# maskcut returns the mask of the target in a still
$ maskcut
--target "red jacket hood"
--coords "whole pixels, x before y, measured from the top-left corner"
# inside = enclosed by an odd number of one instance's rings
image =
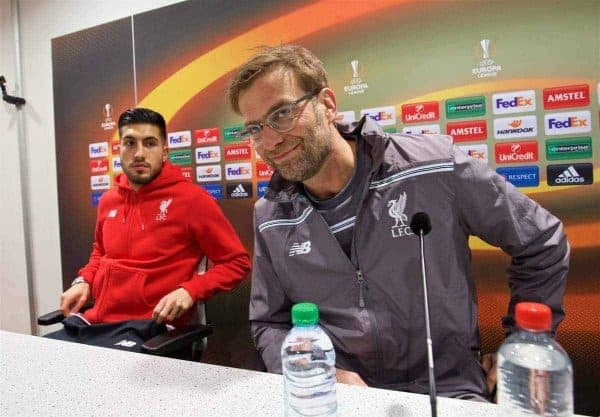
[[[137,192],[143,194],[150,192],[157,189],[160,189],[166,186],[174,183],[187,181],[183,175],[180,167],[172,164],[168,161],[164,161],[160,174],[149,183],[143,185]],[[121,192],[124,191],[133,191],[129,183],[129,181],[125,173],[120,173],[115,178],[115,184]]]

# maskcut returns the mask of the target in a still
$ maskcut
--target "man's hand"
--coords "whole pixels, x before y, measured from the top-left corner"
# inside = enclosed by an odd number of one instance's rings
[[[88,283],[84,282],[74,285],[66,291],[61,295],[60,304],[60,309],[65,317],[67,317],[71,314],[76,313],[85,305],[89,298],[90,294],[90,287]]]
[[[486,373],[486,382],[489,394],[493,393],[497,382],[497,355],[494,353],[489,353],[482,356],[481,364],[483,368]]]
[[[152,319],[156,321],[159,324],[165,321],[172,321],[182,316],[185,312],[191,308],[194,303],[192,298],[186,290],[182,288],[178,288],[165,296],[160,300],[154,309]]]
[[[337,382],[350,385],[354,385],[367,387],[368,386],[364,381],[358,374],[354,372],[336,368],[336,378]]]

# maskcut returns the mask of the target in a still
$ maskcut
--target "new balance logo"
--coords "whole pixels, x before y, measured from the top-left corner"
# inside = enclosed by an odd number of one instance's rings
[[[124,339],[114,344],[116,346],[121,346],[125,347],[130,348],[136,345],[137,343],[134,341],[132,341]]]
[[[311,249],[311,241],[305,241],[307,242],[299,243],[294,243],[290,249],[289,252],[289,256],[302,255],[310,253]]]

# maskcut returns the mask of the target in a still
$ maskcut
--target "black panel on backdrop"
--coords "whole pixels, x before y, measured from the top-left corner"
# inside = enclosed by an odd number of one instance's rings
[[[110,113],[116,122],[121,110],[134,104],[133,49],[131,35],[131,18],[126,18],[52,40],[55,127],[60,225],[62,272],[63,287],[66,288],[76,275],[78,269],[86,264],[92,248],[96,215],[96,209],[91,205],[92,193],[90,188],[89,143],[109,142],[116,129],[103,129],[106,113]]]

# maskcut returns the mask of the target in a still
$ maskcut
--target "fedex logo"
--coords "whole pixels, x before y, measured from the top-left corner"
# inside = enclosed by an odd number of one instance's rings
[[[361,117],[366,115],[377,122],[382,126],[395,125],[396,121],[395,108],[392,106],[388,106],[384,107],[380,107],[361,110]]]
[[[536,111],[535,90],[527,90],[525,91],[519,91],[494,94],[492,101],[494,106],[493,111],[494,114],[505,114],[525,112]]]
[[[409,104],[405,104],[401,106],[402,120],[405,123],[417,123],[421,122],[434,121],[439,119],[439,102],[435,101],[428,102]]]
[[[589,85],[585,84],[580,85],[567,86],[548,88],[543,90],[544,109],[554,109],[570,107],[581,107],[590,105]]]
[[[196,145],[210,145],[218,143],[220,139],[220,132],[218,128],[207,128],[203,129],[198,129],[194,131],[194,137]]]
[[[90,181],[91,187],[92,190],[96,190],[109,189],[110,187],[110,179],[109,175],[96,175],[90,177]]]
[[[122,166],[121,162],[120,157],[114,157],[112,160],[112,170],[115,172],[121,172],[122,170]]]
[[[94,175],[106,173],[109,171],[108,160],[109,159],[104,158],[100,159],[94,159],[90,161],[89,160],[90,174]]]
[[[252,179],[252,170],[251,163],[239,163],[235,164],[226,164],[225,168],[226,170],[226,180],[248,179]]]
[[[212,146],[208,147],[196,148],[195,151],[196,159],[196,163],[202,163],[219,162],[221,159],[220,146]]]
[[[251,146],[244,144],[239,145],[233,145],[225,146],[225,161],[237,160],[250,159],[251,155]]]
[[[497,163],[511,163],[530,162],[534,162],[538,160],[538,145],[537,141],[526,141],[524,142],[502,143],[495,144],[495,159]]]
[[[256,167],[257,177],[260,178],[270,178],[274,172],[274,171],[266,162],[262,161],[258,161],[257,163],[256,161]]]
[[[487,140],[487,125],[485,120],[473,120],[475,121],[457,122],[453,122],[447,123],[447,134],[452,136],[454,142],[472,141]]]
[[[488,162],[488,146],[485,144],[474,144],[472,145],[457,145],[459,149],[460,149],[469,155],[470,157],[481,160],[486,163]]]
[[[168,148],[174,148],[191,147],[191,131],[186,131],[172,132],[168,133]]]
[[[202,182],[221,181],[222,177],[221,169],[221,165],[205,165],[196,167],[196,178],[197,182]]]
[[[355,121],[356,120],[355,116],[355,112],[353,110],[351,111],[338,111],[335,118],[335,122],[338,123],[351,123]]]
[[[403,128],[402,131],[403,134],[441,134],[441,129],[439,124],[430,124],[428,125],[422,125],[406,127]]]
[[[108,156],[108,142],[97,142],[99,143],[95,143],[89,144],[89,157],[91,158],[106,157]]]
[[[545,115],[545,131],[546,135],[558,135],[576,133],[586,133],[591,131],[591,115],[590,111],[579,111],[577,112],[551,113]]]

